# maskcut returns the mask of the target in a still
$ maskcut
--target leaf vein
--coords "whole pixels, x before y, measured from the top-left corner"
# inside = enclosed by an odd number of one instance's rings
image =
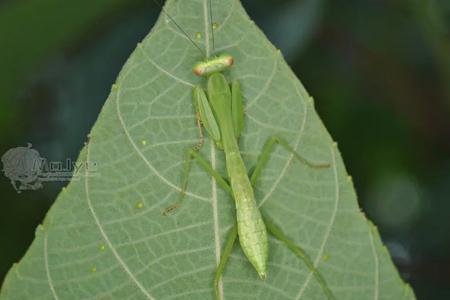
[[[294,158],[294,154],[290,154],[288,159],[286,163],[280,173],[278,177],[274,182],[274,183],[267,194],[265,196],[260,202],[258,206],[258,207],[262,207],[263,205],[270,197],[276,189],[284,176],[286,174],[287,170],[291,163]],[[303,135],[306,123],[308,111],[308,109],[306,101],[303,101],[304,109],[304,116],[298,136],[297,140],[294,146],[293,147],[294,151],[297,151],[298,147],[299,147],[300,141]]]
[[[90,212],[100,233],[110,249],[113,255],[118,262],[127,274],[131,280],[148,299],[155,299],[145,288],[142,284],[133,274],[117,251],[104,230],[96,213],[93,207],[90,196],[89,191],[89,180],[88,167],[85,170],[85,189],[87,204]],[[87,150],[87,161],[90,161],[90,149],[89,144],[86,146]]]
[[[192,87],[194,86],[193,84],[178,77],[172,74],[171,73],[160,66],[147,55],[144,50],[140,46],[141,51],[147,60],[156,68],[163,73],[172,78],[176,81],[182,84]]]
[[[332,163],[334,173],[335,181],[335,191],[336,199],[332,213],[330,218],[330,222],[325,232],[323,240],[319,249],[318,253],[314,262],[314,269],[317,269],[320,263],[326,244],[328,240],[337,214],[339,202],[339,193],[340,193],[338,177],[335,153],[334,148],[334,144],[331,149]],[[313,275],[313,270],[310,270],[306,280],[300,290],[295,299],[298,300],[302,297],[304,292],[309,284],[310,281]]]
[[[54,285],[53,280],[51,276],[49,264],[48,259],[48,234],[45,230],[44,233],[44,257],[47,280],[49,285],[49,287],[55,300],[57,300],[59,299],[56,292]]]
[[[176,190],[181,192],[181,188],[177,186],[171,182],[157,171],[155,167],[150,163],[144,155],[139,149],[136,144],[133,140],[127,128],[122,115],[120,108],[120,85],[117,90],[116,103],[116,109],[120,124],[125,133],[125,134],[131,145],[138,155],[155,175],[159,178],[165,183],[169,186]],[[201,199],[199,200],[209,201],[209,200],[199,195],[188,192],[185,194],[194,198]]]

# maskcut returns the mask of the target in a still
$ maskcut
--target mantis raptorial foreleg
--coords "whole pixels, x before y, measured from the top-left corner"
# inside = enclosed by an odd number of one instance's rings
[[[202,147],[204,144],[204,136],[202,127],[201,118],[199,112],[196,112],[195,116],[196,118],[196,123],[199,133],[199,141],[191,148],[194,150],[199,151]]]
[[[211,117],[213,114],[207,101],[208,101],[204,92],[200,87],[193,87],[193,105],[195,112],[196,124],[199,131],[199,142],[186,150],[183,166],[182,178],[180,192],[178,199],[175,203],[164,210],[163,215],[167,215],[169,214],[181,205],[181,203],[185,196],[188,183],[188,180],[191,167],[191,162],[193,158],[197,160],[200,165],[209,173],[213,176],[217,176],[219,185],[226,189],[231,190],[228,184],[223,178],[223,177],[214,170],[209,162],[200,155],[199,152],[204,143],[204,136],[202,128],[204,127],[209,134],[213,139],[218,147],[221,147],[220,138],[220,134],[218,126],[215,120]]]

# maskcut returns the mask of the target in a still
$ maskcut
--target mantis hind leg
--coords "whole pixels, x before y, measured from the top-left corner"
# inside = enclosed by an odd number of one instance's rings
[[[306,252],[292,240],[262,211],[263,219],[268,232],[274,237],[280,241],[298,257],[302,260],[311,273],[320,285],[325,294],[329,300],[332,300],[336,299],[323,277],[314,265]],[[280,137],[276,136],[272,136],[265,144],[262,152],[258,160],[253,172],[250,177],[253,188],[254,187],[263,169],[266,165],[275,144],[279,144],[280,145],[289,152],[293,154],[296,159],[301,162],[312,168],[320,169],[321,168],[327,168],[331,165],[325,163],[317,164],[309,161],[298,153],[289,144],[289,143]]]
[[[330,167],[330,164],[326,163],[315,163],[311,162],[299,154],[295,149],[291,147],[287,141],[282,138],[278,136],[274,135],[266,141],[261,154],[259,157],[252,174],[251,173],[250,179],[253,186],[254,186],[261,173],[262,170],[266,165],[270,157],[271,152],[273,152],[275,144],[277,144],[283,147],[284,149],[293,154],[296,159],[311,168],[317,169],[326,168]]]
[[[270,234],[280,241],[298,257],[301,259],[314,277],[321,287],[324,293],[329,300],[334,300],[336,299],[334,295],[328,286],[325,280],[312,261],[306,252],[286,235],[268,216],[263,214],[263,218],[267,229]]]
[[[237,223],[235,223],[229,233],[227,239],[223,253],[220,259],[219,265],[217,267],[214,278],[214,288],[215,296],[216,300],[218,300],[222,299],[222,297],[220,287],[220,278],[221,278],[226,265],[231,254],[233,249],[233,247],[238,235]]]

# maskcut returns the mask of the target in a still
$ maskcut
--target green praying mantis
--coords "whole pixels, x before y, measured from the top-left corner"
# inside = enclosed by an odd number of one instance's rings
[[[300,162],[311,168],[320,169],[330,167],[328,163],[315,164],[309,161],[294,150],[284,138],[274,135],[266,141],[253,171],[250,175],[242,158],[239,146],[239,139],[244,127],[245,116],[240,81],[233,81],[230,85],[223,72],[234,65],[234,58],[227,54],[222,54],[211,57],[207,57],[193,66],[193,74],[206,78],[206,90],[199,86],[193,87],[192,97],[198,125],[200,129],[204,128],[219,150],[224,150],[227,178],[222,177],[199,152],[204,142],[202,132],[200,136],[200,142],[187,150],[184,162],[180,195],[176,203],[166,208],[163,214],[167,216],[180,206],[187,190],[191,163],[194,159],[224,189],[229,192],[234,200],[236,209],[236,222],[228,236],[222,256],[216,270],[213,283],[216,299],[220,299],[219,286],[219,281],[232,251],[233,246],[237,238],[245,255],[261,279],[265,279],[268,275],[268,258],[269,254],[268,233],[282,242],[302,260],[318,281],[328,299],[335,299],[334,295],[327,286],[323,277],[314,267],[308,256],[302,248],[298,246],[273,223],[268,217],[264,216],[258,207],[253,190],[257,180],[267,163],[275,145],[279,145],[289,152]],[[192,44],[203,53],[201,49],[164,9],[158,2],[154,1]],[[210,20],[212,24],[212,6],[210,0],[209,4]],[[212,40],[214,49],[214,39],[213,26],[211,24]]]

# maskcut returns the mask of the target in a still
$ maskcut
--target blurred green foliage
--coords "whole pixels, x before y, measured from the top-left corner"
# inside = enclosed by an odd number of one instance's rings
[[[294,70],[316,101],[318,111],[332,135],[338,141],[349,172],[353,175],[361,207],[378,226],[405,280],[411,283],[419,299],[450,299],[450,212],[450,43],[450,0],[436,0],[296,0],[272,1],[242,0],[250,15],[276,45],[280,47]],[[0,2],[0,155],[13,147],[26,145],[29,141],[45,157],[55,160],[76,157],[121,67],[135,46],[149,31],[159,11],[152,1],[134,0],[59,1],[55,0],[11,0]],[[4,176],[0,181],[1,200],[0,211],[0,278],[24,254],[34,235],[34,228],[40,223],[62,185],[48,183],[43,190],[17,194]]]

